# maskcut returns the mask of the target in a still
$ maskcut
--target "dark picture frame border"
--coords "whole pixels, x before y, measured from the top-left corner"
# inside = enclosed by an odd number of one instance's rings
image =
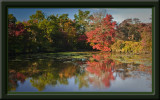
[[[4,2],[6,1],[1,2],[2,7],[2,31],[1,38],[2,46],[1,50],[2,58],[1,62],[2,62],[2,89],[1,94],[2,92],[2,98],[7,99],[31,99],[29,98],[38,99],[46,99],[46,98],[51,99],[55,98],[56,99],[106,99],[104,98],[111,99],[131,99],[129,98],[138,99],[155,99],[159,98],[159,43],[159,2],[155,0],[151,1],[152,0],[141,0],[137,1],[137,0],[133,1],[119,0],[115,2],[111,1],[106,1],[102,0],[102,2],[98,1],[89,1],[91,0],[85,1],[79,1],[75,2],[71,1],[64,1],[60,0],[61,2],[54,1],[46,2],[34,2],[36,1],[30,2]],[[25,92],[12,92],[14,93],[7,92],[7,86],[8,75],[7,71],[8,63],[8,51],[7,53],[8,48],[7,29],[8,25],[7,24],[7,20],[8,8],[43,8],[54,8],[52,7],[58,8],[152,8],[152,59],[152,72],[154,72],[154,74],[152,74],[152,81],[154,84],[152,83],[152,92],[124,92],[53,92]]]

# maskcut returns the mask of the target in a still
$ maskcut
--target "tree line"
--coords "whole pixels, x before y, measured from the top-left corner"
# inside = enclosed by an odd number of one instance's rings
[[[9,54],[26,53],[50,52],[71,51],[82,51],[99,50],[109,52],[128,52],[139,53],[144,52],[151,53],[152,49],[152,23],[143,23],[137,18],[131,19],[127,19],[122,22],[118,25],[113,19],[112,15],[108,14],[105,15],[103,12],[99,12],[91,14],[90,11],[83,11],[79,10],[78,14],[74,14],[74,18],[72,21],[68,16],[68,14],[56,15],[53,14],[49,16],[45,16],[42,11],[38,10],[35,14],[31,15],[29,20],[21,22],[16,19],[13,14],[8,14],[8,50]]]

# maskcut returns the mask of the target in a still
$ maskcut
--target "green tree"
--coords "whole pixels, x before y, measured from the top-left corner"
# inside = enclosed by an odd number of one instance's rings
[[[15,16],[12,15],[14,14],[8,14],[8,23],[15,23],[17,20]]]
[[[45,16],[43,12],[39,10],[38,11],[37,9],[36,14],[31,15],[30,18],[30,19],[35,20],[41,21],[42,20],[46,17]]]
[[[91,49],[90,45],[88,45],[90,44],[86,42],[86,38],[81,39],[83,38],[81,37],[88,37],[85,35],[85,31],[86,32],[88,27],[87,27],[89,23],[90,20],[89,20],[91,16],[90,13],[90,11],[83,11],[79,10],[78,16],[77,14],[74,15],[75,27],[77,32],[76,36],[77,34],[77,46],[76,44],[77,47],[76,48],[80,50],[82,49],[82,50],[86,49],[84,50],[89,49]]]
[[[58,19],[59,25],[62,31],[64,31],[64,24],[69,20],[68,15],[69,14],[64,14],[60,15]]]
[[[77,33],[80,34],[84,34],[86,31],[86,27],[88,24],[89,23],[90,11],[84,11],[84,12],[80,10],[79,11],[78,15],[76,14],[74,15],[75,19],[74,18],[76,25],[77,26],[75,26],[77,30]]]
[[[32,34],[32,38],[34,43],[32,43],[36,45],[35,49],[36,47],[37,51],[43,52],[44,51],[53,51],[53,34],[55,34],[57,29],[57,26],[55,22],[51,16],[49,16],[46,20],[44,13],[41,12],[43,11],[36,11],[36,14],[34,14],[30,16],[30,20],[28,21],[30,30]]]

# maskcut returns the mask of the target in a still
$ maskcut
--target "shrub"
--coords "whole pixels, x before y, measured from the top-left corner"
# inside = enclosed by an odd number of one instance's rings
[[[115,52],[131,53],[142,53],[143,45],[142,47],[141,42],[126,41],[121,40],[117,40],[111,47],[112,51]]]

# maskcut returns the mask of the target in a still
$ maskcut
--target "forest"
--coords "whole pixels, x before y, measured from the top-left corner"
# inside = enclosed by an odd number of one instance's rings
[[[19,10],[11,8],[8,17],[8,85],[7,89],[9,93],[16,92],[81,92],[143,92],[145,93],[153,91],[152,84],[153,81],[152,70],[152,19],[148,16],[151,14],[151,10],[147,9],[139,9],[142,14],[137,16],[137,9],[120,9],[112,10],[111,14],[102,10],[97,10],[97,12],[92,9],[75,9],[51,9],[47,11],[30,9],[31,13],[24,14],[22,17],[23,21],[19,21],[21,14],[30,10],[27,9],[20,9]],[[122,21],[116,20],[120,18],[115,17],[114,13],[125,16]],[[145,16],[143,11],[149,12],[146,21],[140,18]],[[131,13],[135,13],[134,17],[129,18]],[[53,11],[47,15],[48,11]],[[24,18],[24,15],[28,17],[28,19]]]
[[[68,14],[55,15],[53,14],[49,16],[45,16],[45,15],[41,10],[37,10],[35,14],[31,15],[29,20],[21,22],[16,19],[13,14],[8,14],[8,51],[9,55],[22,54],[34,53],[55,52],[59,52],[72,51],[76,52],[83,51],[91,51],[114,52],[122,53],[145,54],[143,53],[152,54],[152,23],[143,23],[137,18],[130,19],[126,19],[120,23],[117,23],[114,19],[111,14],[104,14],[103,12],[99,12],[91,14],[90,11],[83,11],[79,10],[78,14],[74,14],[74,20],[71,20],[68,16]]]

